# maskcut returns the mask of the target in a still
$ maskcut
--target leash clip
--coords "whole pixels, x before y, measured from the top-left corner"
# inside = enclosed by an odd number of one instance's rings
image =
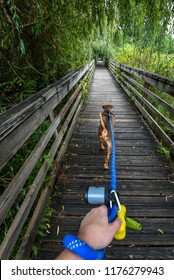
[[[114,201],[116,201],[118,206],[118,212],[122,211],[121,210],[121,206],[117,192],[114,190],[113,190],[109,193],[113,194],[114,198]],[[110,203],[110,208],[114,207],[113,206],[113,201],[111,198]]]

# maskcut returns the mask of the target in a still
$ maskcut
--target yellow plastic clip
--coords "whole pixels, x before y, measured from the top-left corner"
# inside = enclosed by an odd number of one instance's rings
[[[124,239],[126,236],[126,220],[125,222],[126,214],[126,207],[123,205],[121,205],[121,210],[118,212],[117,217],[121,218],[122,219],[122,223],[120,228],[117,232],[114,237],[116,238],[114,239],[120,240]]]

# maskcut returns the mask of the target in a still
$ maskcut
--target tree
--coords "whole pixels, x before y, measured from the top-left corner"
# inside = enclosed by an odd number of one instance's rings
[[[88,0],[84,1],[78,0],[33,0],[29,1],[25,0],[0,0],[1,6],[0,19],[2,23],[0,30],[1,46],[0,46],[3,75],[1,77],[2,87],[3,93],[7,93],[3,99],[4,103],[6,99],[10,100],[13,93],[12,103],[17,102],[64,75],[69,72],[83,65],[95,55],[96,48],[103,48],[103,54],[111,55],[111,53],[116,47],[121,45],[128,40],[141,47],[145,48],[150,45],[160,49],[163,41],[162,39],[168,27],[169,22],[173,24],[172,20],[174,4],[172,0]],[[14,100],[14,93],[19,91],[27,93],[23,97]],[[28,90],[28,83],[32,85]]]

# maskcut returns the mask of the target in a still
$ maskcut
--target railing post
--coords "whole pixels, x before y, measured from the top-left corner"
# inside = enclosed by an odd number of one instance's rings
[[[52,123],[53,123],[55,119],[54,112],[53,110],[49,115],[51,122]],[[55,137],[58,138],[58,132],[57,127],[54,133]]]
[[[104,56],[103,61],[105,66],[108,67],[109,59],[105,57]]]

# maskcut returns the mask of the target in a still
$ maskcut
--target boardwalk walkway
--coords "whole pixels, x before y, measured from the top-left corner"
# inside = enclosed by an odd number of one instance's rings
[[[116,117],[115,139],[117,150],[117,164],[118,184],[117,189],[120,194],[120,201],[127,206],[127,216],[131,217],[142,223],[143,228],[140,232],[131,229],[127,229],[127,237],[122,241],[118,241],[114,240],[111,246],[106,251],[106,259],[174,259],[174,187],[168,180],[168,176],[171,172],[170,164],[165,157],[161,156],[157,150],[159,143],[138,112],[129,101],[123,91],[115,82],[108,70],[102,65],[98,65],[95,71],[88,100],[80,114],[58,179],[52,201],[52,212],[50,233],[45,237],[38,239],[38,259],[53,259],[62,249],[62,240],[65,234],[69,233],[76,234],[82,217],[94,206],[86,205],[84,201],[84,194],[87,186],[109,186],[110,178],[110,170],[104,170],[103,165],[106,153],[99,150],[99,145],[97,137],[97,129],[99,121],[99,114],[102,104],[111,103],[114,107],[113,111]]]

